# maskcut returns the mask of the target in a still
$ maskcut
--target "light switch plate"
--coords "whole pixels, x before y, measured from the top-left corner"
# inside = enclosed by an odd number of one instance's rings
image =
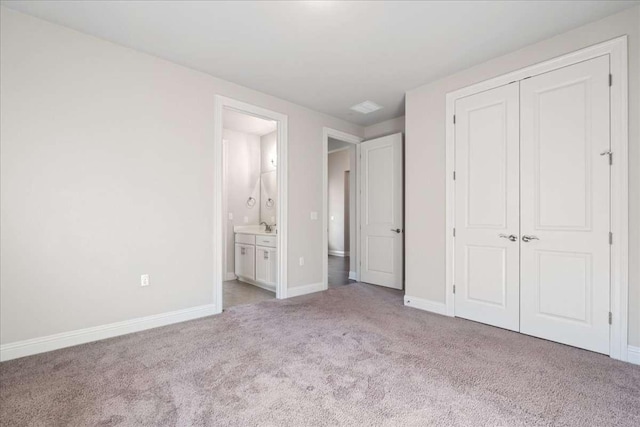
[[[313,210],[310,214],[310,219],[313,220],[318,220],[318,212],[313,212]]]

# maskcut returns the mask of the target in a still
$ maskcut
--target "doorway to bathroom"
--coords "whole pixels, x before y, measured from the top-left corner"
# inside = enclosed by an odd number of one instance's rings
[[[323,221],[325,238],[323,243],[324,253],[324,282],[325,288],[339,287],[357,281],[359,276],[358,223],[358,190],[359,186],[357,168],[358,145],[362,138],[331,129],[325,127],[323,138],[323,202],[324,210]]]
[[[285,175],[286,171],[286,116],[224,97],[216,97],[215,150],[216,166],[214,183],[216,204],[214,237],[216,273],[214,287],[214,296],[218,311],[239,305],[252,304],[271,299],[286,297],[285,243],[286,225],[285,205],[286,197]]]

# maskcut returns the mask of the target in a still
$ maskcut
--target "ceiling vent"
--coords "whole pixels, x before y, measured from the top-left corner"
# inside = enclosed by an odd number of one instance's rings
[[[382,109],[380,108],[384,108],[372,101],[368,101],[368,100],[350,107],[351,110],[364,114],[368,114],[376,111]]]

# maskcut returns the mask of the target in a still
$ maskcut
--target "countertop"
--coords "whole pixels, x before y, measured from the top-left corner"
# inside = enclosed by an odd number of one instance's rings
[[[271,232],[266,232],[264,226],[260,225],[250,225],[246,226],[234,226],[234,233],[243,234],[261,235],[268,236],[273,236],[277,235],[277,228],[273,228]]]

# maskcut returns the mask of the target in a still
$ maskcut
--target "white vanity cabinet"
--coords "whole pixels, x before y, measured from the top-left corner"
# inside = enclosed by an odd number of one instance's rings
[[[275,291],[276,285],[278,264],[277,257],[277,237],[274,235],[235,233],[235,273],[239,280],[273,291]]]

